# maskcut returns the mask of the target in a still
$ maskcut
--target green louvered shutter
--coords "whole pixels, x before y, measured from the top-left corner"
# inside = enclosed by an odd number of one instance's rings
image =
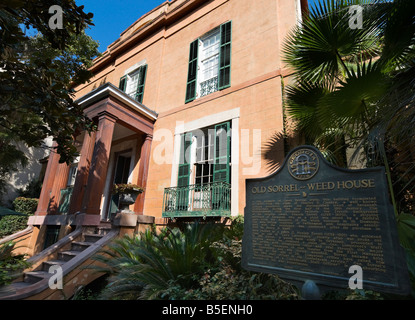
[[[197,39],[191,43],[190,47],[189,60],[188,73],[186,91],[186,96],[185,103],[187,103],[193,101],[196,97],[197,75],[198,60],[198,56],[199,40]]]
[[[135,100],[141,103],[142,103],[143,99],[145,83],[147,71],[147,65],[144,65],[140,67],[139,72],[139,79],[136,93],[136,97]]]
[[[229,87],[231,82],[231,52],[232,30],[232,22],[230,21],[220,26],[221,32],[220,52],[219,63],[219,90],[221,90]]]
[[[219,210],[224,209],[227,205],[227,197],[225,193],[225,187],[220,184],[215,184],[218,182],[223,182],[230,183],[230,158],[231,154],[230,150],[231,146],[230,133],[230,123],[226,122],[215,126],[214,158],[213,171],[213,178],[212,201],[212,210]]]
[[[127,79],[127,76],[126,75],[120,78],[119,86],[119,89],[125,92]]]
[[[178,172],[178,181],[177,185],[178,189],[176,197],[176,202],[179,211],[187,210],[188,206],[189,194],[189,188],[179,188],[181,187],[185,187],[189,186],[190,178],[190,157],[192,138],[192,133],[187,133],[181,136],[181,148],[179,165]]]
[[[229,183],[230,181],[230,150],[231,146],[230,139],[230,123],[226,122],[215,126],[215,140],[214,147],[215,149],[214,154],[213,177],[213,182],[218,182],[223,181]]]

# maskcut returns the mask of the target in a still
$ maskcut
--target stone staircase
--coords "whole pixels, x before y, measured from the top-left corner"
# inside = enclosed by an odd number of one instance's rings
[[[38,296],[41,292],[49,290],[49,278],[56,273],[50,267],[59,266],[63,269],[64,287],[71,283],[71,276],[67,276],[71,273],[75,273],[75,269],[83,264],[111,240],[117,236],[119,230],[111,229],[105,226],[101,226],[93,231],[87,229],[83,230],[78,230],[72,234],[72,238],[66,239],[66,244],[62,238],[62,246],[57,245],[58,248],[51,254],[51,248],[47,248],[44,253],[43,251],[38,255],[28,260],[41,261],[36,264],[31,271],[24,272],[22,277],[8,286],[0,287],[0,300],[6,299],[9,300],[26,299],[34,296]],[[39,256],[48,258],[39,259]],[[87,278],[84,273],[83,277]],[[77,278],[75,282],[79,282]],[[88,271],[93,273],[93,270]],[[72,278],[75,278],[75,274]]]
[[[72,241],[70,250],[58,252],[58,260],[52,260],[44,261],[40,270],[25,272],[24,275],[24,282],[29,284],[33,284],[46,278],[50,278],[53,273],[49,273],[50,268],[53,266],[61,266],[75,257],[80,253],[89,247],[103,237],[103,234],[81,234],[85,241]]]

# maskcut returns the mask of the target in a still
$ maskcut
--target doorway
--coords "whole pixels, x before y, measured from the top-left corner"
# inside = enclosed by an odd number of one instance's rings
[[[117,184],[128,183],[131,172],[131,166],[132,154],[131,150],[126,152],[116,153],[115,156],[116,158],[114,171],[113,184]],[[110,194],[110,199],[108,208],[107,213],[107,220],[111,220],[115,215],[119,208],[119,196],[117,195]]]

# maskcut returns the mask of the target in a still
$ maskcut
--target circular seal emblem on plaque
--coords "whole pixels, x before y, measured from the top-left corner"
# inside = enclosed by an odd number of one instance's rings
[[[307,180],[311,178],[318,172],[319,166],[319,162],[318,155],[314,151],[310,149],[303,148],[296,151],[292,154],[288,160],[288,171],[295,179],[300,180]]]

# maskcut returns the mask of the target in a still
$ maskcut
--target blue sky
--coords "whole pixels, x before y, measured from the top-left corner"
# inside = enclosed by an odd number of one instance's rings
[[[144,14],[161,4],[165,2],[165,0],[125,0],[121,1],[111,0],[76,0],[77,5],[84,5],[85,7],[84,11],[94,13],[94,26],[87,30],[87,34],[100,43],[99,51],[102,52],[106,50],[107,46],[119,38],[120,34]],[[317,0],[309,0],[309,4],[315,1]]]
[[[92,38],[100,43],[99,51],[102,52],[106,50],[107,46],[119,38],[120,34],[144,14],[166,1],[164,0],[125,0],[121,1],[111,0],[76,0],[77,5],[84,5],[85,7],[84,12],[92,12],[94,15],[93,21],[95,25],[90,28],[87,32]]]

